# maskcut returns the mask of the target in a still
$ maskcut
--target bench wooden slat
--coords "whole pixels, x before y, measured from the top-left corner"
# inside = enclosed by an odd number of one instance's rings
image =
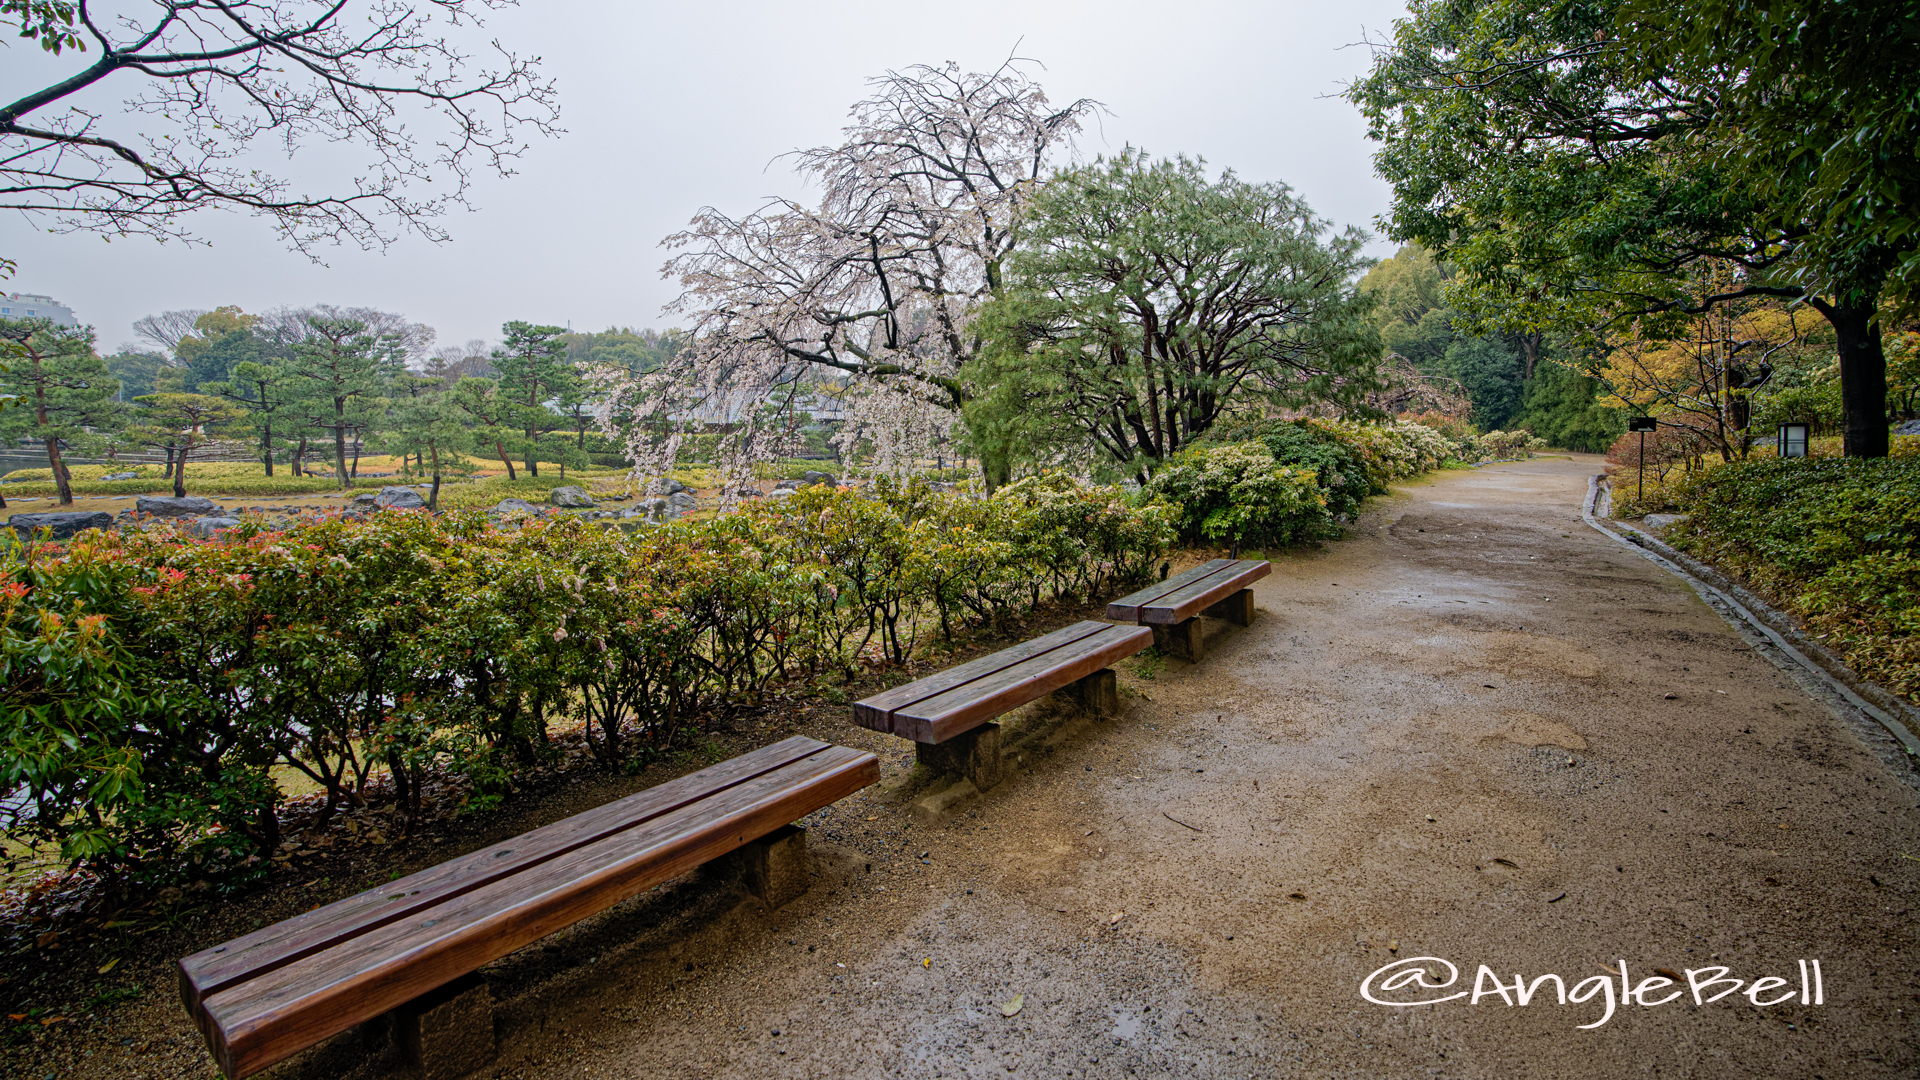
[[[1155,603],[1161,598],[1232,565],[1234,560],[1214,559],[1114,601],[1107,606],[1106,617],[1111,620],[1137,624],[1141,622],[1141,609]]]
[[[805,758],[831,745],[817,740],[796,736],[485,848],[186,957],[180,963],[182,1001],[194,1013],[207,995],[333,946],[356,935],[437,906],[454,897],[502,879],[734,785]]]
[[[1187,573],[1188,579],[1172,589],[1147,599],[1145,590],[1115,602],[1107,611],[1110,618],[1128,618],[1139,623],[1151,625],[1175,625],[1195,616],[1208,607],[1248,586],[1271,573],[1270,563],[1264,560],[1213,560],[1195,570],[1206,570],[1206,574]],[[1117,614],[1116,609],[1133,611],[1132,617]]]
[[[204,996],[199,1015],[217,1059],[230,1076],[247,1076],[319,1041],[413,999],[487,963],[702,864],[877,781],[879,761],[870,753],[815,742],[816,752],[742,780],[693,803],[682,802],[641,822],[448,898],[407,918],[379,923],[324,950],[310,952],[261,976]],[[382,888],[396,893],[402,881]]]
[[[1035,639],[880,693],[855,703],[852,711],[857,725],[892,734],[891,717],[895,711],[1002,670],[1016,662],[1052,652],[1098,633],[1109,625],[1100,622],[1084,621]]]
[[[881,714],[876,707],[880,699],[868,699],[869,709],[857,718],[864,725],[925,743],[940,743],[1021,705],[1026,704],[1150,646],[1151,630],[1140,627],[1124,627],[1089,621],[889,692],[894,707]]]

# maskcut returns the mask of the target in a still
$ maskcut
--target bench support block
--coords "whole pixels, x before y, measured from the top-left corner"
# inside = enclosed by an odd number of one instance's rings
[[[1058,693],[1074,703],[1083,710],[1096,716],[1109,717],[1117,715],[1119,711],[1119,700],[1117,678],[1114,671],[1109,668],[1096,671],[1062,688]]]
[[[1205,649],[1200,619],[1195,617],[1170,626],[1155,625],[1153,629],[1156,646],[1164,653],[1194,662],[1204,659]]]
[[[403,1057],[424,1080],[454,1080],[484,1067],[495,1059],[496,1052],[491,995],[483,977],[471,973],[388,1013],[392,1035]]]
[[[743,883],[751,893],[770,909],[776,909],[804,894],[811,885],[810,861],[806,845],[806,830],[789,824],[739,849]]]
[[[986,791],[1002,779],[1003,771],[1001,760],[1001,728],[997,723],[985,723],[941,743],[917,743],[917,761],[936,775],[960,775],[972,782],[977,790]]]
[[[1254,597],[1251,589],[1243,589],[1203,610],[1203,615],[1222,619],[1242,627],[1249,626],[1254,618]]]

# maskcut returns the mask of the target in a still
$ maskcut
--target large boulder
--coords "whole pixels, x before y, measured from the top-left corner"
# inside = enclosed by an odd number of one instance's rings
[[[225,516],[204,516],[196,519],[189,527],[189,534],[196,538],[207,539],[214,538],[226,531],[238,527],[242,524],[239,519]]]
[[[1920,435],[1920,418],[1905,421],[1893,428],[1893,434],[1902,435]]]
[[[374,500],[375,504],[384,509],[420,509],[426,507],[426,500],[416,491],[410,487],[390,486],[383,487]]]
[[[537,515],[542,513],[541,508],[527,501],[515,498],[508,498],[502,500],[488,511],[489,513],[504,514],[519,513]]]
[[[569,485],[553,489],[549,494],[548,500],[551,505],[566,508],[590,508],[596,505],[594,498],[581,487]]]
[[[674,479],[669,478],[663,481],[662,495],[671,496],[676,494],[689,492],[685,485]]]
[[[697,504],[697,498],[689,491],[682,489],[681,491],[670,493],[666,498],[668,503],[683,512],[689,511],[695,508]]]
[[[220,508],[212,500],[202,497],[166,497],[140,496],[135,504],[137,512],[163,517],[194,518],[217,514]]]
[[[66,512],[21,513],[11,515],[7,523],[24,539],[31,538],[42,528],[50,529],[53,540],[66,539],[85,529],[110,529],[114,527],[114,516],[103,511],[70,511]]]
[[[822,472],[809,470],[802,474],[801,482],[805,485],[824,484],[831,486],[837,486],[837,480],[833,475]]]

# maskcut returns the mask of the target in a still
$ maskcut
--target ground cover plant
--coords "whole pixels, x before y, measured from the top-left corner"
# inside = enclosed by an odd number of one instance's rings
[[[1704,471],[1680,487],[1674,499],[1689,516],[1667,533],[1674,545],[1727,571],[1804,620],[1809,629],[1859,673],[1911,699],[1920,696],[1920,522],[1920,454],[1877,459],[1831,457],[1751,460]]]

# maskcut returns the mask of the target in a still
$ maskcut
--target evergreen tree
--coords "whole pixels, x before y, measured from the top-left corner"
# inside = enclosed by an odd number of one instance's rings
[[[111,376],[104,361],[95,353],[92,329],[64,328],[42,318],[19,320],[0,319],[0,339],[14,346],[6,364],[0,367],[0,392],[17,397],[19,406],[0,412],[0,431],[12,438],[29,436],[45,446],[62,505],[73,504],[70,473],[62,455],[63,446],[83,446],[103,441],[100,431],[115,426],[124,408],[117,399],[118,384]]]
[[[566,425],[565,420],[546,403],[571,393],[579,384],[578,373],[569,359],[564,327],[534,325],[516,320],[503,325],[504,345],[492,353],[493,364],[499,375],[497,384],[499,396],[513,404],[513,425],[524,435],[525,465],[530,476],[538,476],[537,455],[539,438]]]
[[[310,426],[329,432],[333,442],[337,485],[343,489],[352,486],[347,459],[347,434],[366,432],[385,411],[385,399],[381,392],[388,358],[377,351],[378,339],[368,333],[366,324],[354,319],[313,317],[306,320],[314,333],[305,340],[293,344],[286,368],[291,375],[290,394]]]
[[[162,445],[177,454],[173,465],[174,497],[186,496],[184,479],[191,452],[195,447],[209,441],[242,414],[224,399],[208,395],[173,393],[158,393],[141,397],[138,401],[147,407],[138,414],[138,425],[131,431],[135,438],[150,445]]]

